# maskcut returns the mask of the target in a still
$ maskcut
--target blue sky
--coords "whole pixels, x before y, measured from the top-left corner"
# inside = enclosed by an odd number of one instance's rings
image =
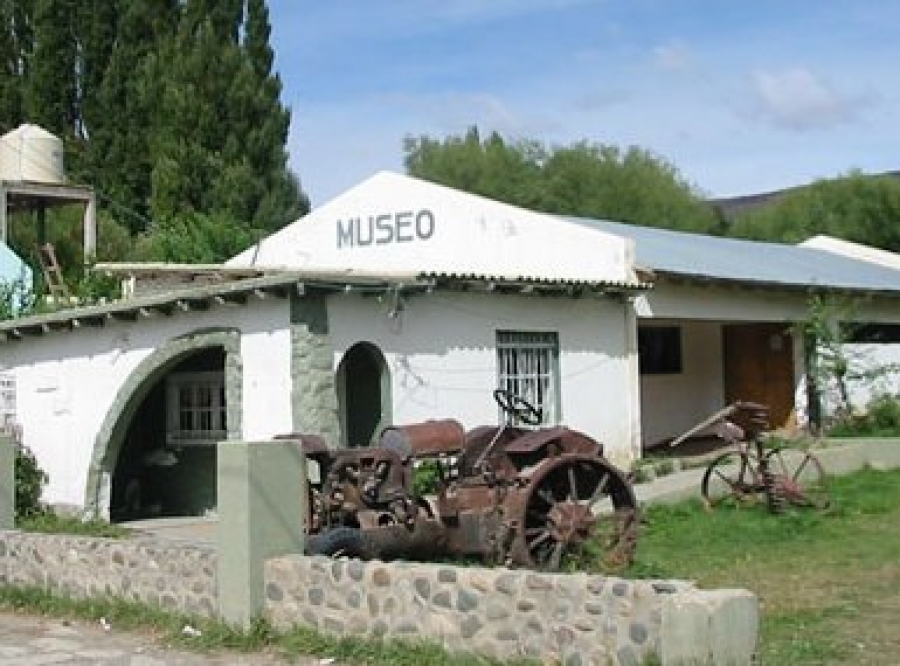
[[[321,1],[269,0],[272,42],[284,88],[282,98],[293,114],[289,145],[291,164],[316,207],[383,168],[403,172],[403,137],[425,135],[440,139],[476,124],[484,135],[496,130],[509,140],[534,139],[551,146],[583,141],[648,149],[673,164],[683,177],[708,196],[730,196],[778,189],[858,169],[869,173],[900,169],[900,2],[893,0],[331,0]]]

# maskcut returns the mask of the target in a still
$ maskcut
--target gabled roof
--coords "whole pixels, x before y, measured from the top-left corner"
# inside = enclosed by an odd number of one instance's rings
[[[437,273],[518,280],[566,280],[640,284],[634,272],[631,242],[624,238],[568,224],[554,216],[521,208],[419,179],[390,172],[380,172],[229,260],[227,266],[261,269],[349,268],[383,272]]]
[[[719,237],[575,217],[562,217],[574,223],[631,239],[635,242],[636,262],[638,267],[650,271],[659,278],[707,282],[736,282],[754,286],[765,286],[813,291],[859,291],[900,295],[900,271],[879,263],[826,250],[814,245],[794,245]]]

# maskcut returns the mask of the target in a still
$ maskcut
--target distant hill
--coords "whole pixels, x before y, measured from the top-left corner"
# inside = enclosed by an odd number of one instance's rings
[[[769,204],[779,197],[792,192],[808,187],[808,184],[768,192],[725,198],[711,199],[707,202],[720,212],[725,219],[731,220]],[[889,176],[900,179],[900,170],[869,175],[878,176]]]

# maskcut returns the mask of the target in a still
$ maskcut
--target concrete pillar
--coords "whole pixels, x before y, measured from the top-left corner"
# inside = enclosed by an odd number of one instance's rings
[[[8,202],[9,196],[8,189],[0,182],[0,243],[7,243],[8,231]]]
[[[298,442],[291,440],[260,442],[223,441],[218,444],[217,466],[218,522],[217,542],[219,555],[218,574],[219,613],[226,622],[245,628],[263,612],[265,597],[263,571],[265,561],[274,556],[303,553],[307,505],[306,462]]]
[[[674,594],[663,601],[660,643],[660,655],[663,666],[750,666],[755,663],[759,623],[759,608],[757,598],[750,591],[736,589],[709,590],[695,590]]]
[[[16,449],[15,443],[12,437],[6,434],[0,434],[0,529],[13,529],[15,522],[15,471]]]

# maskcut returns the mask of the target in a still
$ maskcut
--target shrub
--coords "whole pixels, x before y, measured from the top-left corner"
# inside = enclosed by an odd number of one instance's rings
[[[880,431],[891,431],[896,433],[900,433],[900,401],[894,396],[885,395],[878,397],[871,402],[868,409],[868,416],[875,428]]]
[[[883,395],[875,398],[869,403],[865,412],[861,414],[855,414],[838,422],[830,429],[828,434],[833,437],[900,436],[900,397],[889,395]]]
[[[21,519],[31,517],[47,512],[40,500],[43,489],[48,480],[46,473],[39,467],[36,457],[28,448],[22,445],[17,445],[17,452],[15,464],[15,488],[16,518]]]
[[[443,472],[440,461],[434,460],[421,460],[416,462],[413,473],[412,483],[414,495],[419,496],[436,493],[441,485],[443,478]]]

